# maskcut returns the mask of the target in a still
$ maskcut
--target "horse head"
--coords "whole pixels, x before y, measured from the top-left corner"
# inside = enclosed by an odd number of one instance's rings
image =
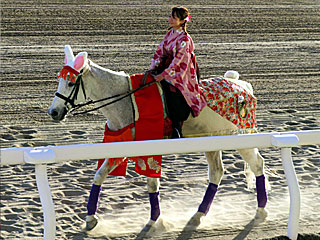
[[[88,66],[87,52],[80,52],[75,58],[71,48],[68,44],[65,47],[65,65],[62,69],[58,74],[59,83],[57,91],[55,96],[49,109],[48,110],[48,114],[55,120],[59,121],[63,120],[66,115],[71,108],[75,105],[85,100],[85,96],[79,90],[80,84],[81,83],[77,82],[82,73],[82,70]]]

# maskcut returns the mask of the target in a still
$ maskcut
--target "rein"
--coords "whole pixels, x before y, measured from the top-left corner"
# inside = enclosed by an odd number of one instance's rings
[[[148,82],[150,83],[145,83],[147,77],[148,71],[146,73],[143,78],[139,88],[133,89],[120,94],[118,94],[108,97],[97,100],[91,100],[87,102],[78,104],[73,103],[77,98],[80,88],[81,86],[85,99],[86,97],[85,89],[84,87],[82,77],[83,73],[82,69],[77,77],[76,81],[75,79],[75,84],[69,96],[67,97],[63,95],[58,92],[57,91],[55,95],[60,98],[64,100],[65,100],[65,106],[68,102],[72,107],[72,108],[70,112],[72,115],[78,115],[87,113],[98,110],[99,109],[107,106],[117,102],[131,95],[140,90],[150,86],[155,83],[156,83],[156,81]],[[116,99],[100,106],[92,109],[80,112],[74,112],[77,110],[83,107],[97,103],[109,100],[113,100],[111,99]]]

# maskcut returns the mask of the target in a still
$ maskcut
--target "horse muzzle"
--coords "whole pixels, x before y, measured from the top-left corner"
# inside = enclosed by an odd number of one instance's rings
[[[49,108],[48,113],[52,118],[54,120],[58,121],[62,121],[65,117],[68,111],[66,107],[64,107],[59,109],[57,108]]]

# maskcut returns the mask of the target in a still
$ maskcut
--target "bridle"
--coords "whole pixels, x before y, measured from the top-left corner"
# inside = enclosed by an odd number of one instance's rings
[[[79,73],[74,70],[70,67],[69,66],[65,66],[63,69],[70,71],[76,75],[77,75],[77,79],[75,80],[75,84],[71,92],[68,97],[67,97],[63,95],[58,92],[55,93],[56,96],[64,100],[65,100],[65,104],[66,106],[68,102],[71,105],[72,109],[78,107],[79,104],[75,104],[75,99],[76,101],[77,97],[81,86],[83,93],[84,97],[86,100],[86,95],[85,90],[83,84],[82,77],[83,71],[82,69]]]
[[[150,86],[155,83],[156,83],[156,81],[152,81],[148,83],[146,83],[147,75],[150,74],[150,71],[147,71],[144,76],[138,88],[130,90],[120,94],[118,94],[108,97],[97,100],[90,100],[84,103],[76,104],[75,105],[75,100],[76,100],[80,89],[81,87],[85,100],[86,98],[86,94],[84,86],[82,77],[83,75],[83,71],[82,69],[79,73],[75,71],[75,70],[68,66],[65,66],[66,70],[70,71],[76,75],[77,77],[75,81],[75,84],[71,92],[68,97],[67,97],[63,95],[58,92],[55,93],[56,96],[64,100],[65,100],[65,105],[70,104],[71,108],[70,113],[74,115],[84,114],[87,113],[98,110],[99,109],[107,106],[117,102],[131,95],[140,90]],[[86,106],[105,101],[109,101],[107,100],[113,100],[98,107],[96,107],[92,109],[79,112],[76,112],[77,110]]]

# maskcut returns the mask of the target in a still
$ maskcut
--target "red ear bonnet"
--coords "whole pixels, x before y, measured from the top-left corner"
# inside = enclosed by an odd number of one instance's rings
[[[70,46],[66,44],[65,49],[65,65],[63,69],[58,73],[58,78],[62,77],[62,78],[66,80],[68,75],[70,76],[70,80],[71,82],[75,82],[76,81],[76,77],[81,70],[85,67],[88,61],[87,56],[88,56],[87,52],[83,52],[79,53],[76,57],[74,57],[73,52]]]

